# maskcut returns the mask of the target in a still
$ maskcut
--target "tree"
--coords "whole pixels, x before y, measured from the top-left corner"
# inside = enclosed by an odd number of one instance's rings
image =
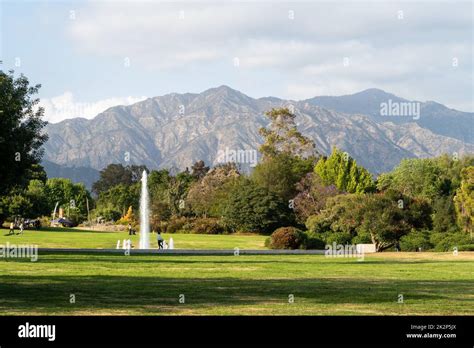
[[[175,176],[171,176],[170,179],[167,192],[167,200],[171,211],[173,215],[177,216],[181,216],[186,210],[185,203],[185,199],[191,185],[194,181],[194,178],[187,169],[184,171],[179,173]]]
[[[427,159],[409,159],[403,160],[392,172],[380,175],[377,186],[381,190],[385,190],[389,189],[399,191],[407,195],[414,197],[426,198],[433,206],[433,227],[435,232],[446,232],[455,230],[459,222],[459,217],[453,204],[457,191],[461,185],[462,177],[461,171],[465,168],[474,165],[474,157],[470,156],[465,156],[460,158],[443,155],[439,157]]]
[[[59,202],[59,207],[63,207],[67,213],[74,213],[77,217],[77,219],[85,220],[87,216],[87,201],[92,202],[90,194],[82,183],[75,184],[71,180],[63,178],[52,178],[47,180],[45,187],[45,191],[49,207],[54,207]]]
[[[38,180],[44,183],[46,183],[47,179],[47,175],[45,169],[44,171],[44,167],[39,164],[33,164],[28,170],[27,168],[26,179],[28,180],[28,184],[33,180]]]
[[[152,170],[148,176],[148,186],[150,194],[151,201],[158,200],[164,200],[167,196],[167,191],[171,180],[171,176],[168,170],[164,169],[162,170]]]
[[[288,206],[287,202],[282,199],[275,194],[247,179],[241,179],[230,190],[223,214],[224,223],[231,229],[235,231],[258,232],[267,234],[273,232],[277,227],[290,226],[293,222],[292,213]]]
[[[414,197],[415,196],[426,198],[431,202],[442,196],[449,196],[453,197],[461,183],[461,172],[465,167],[474,166],[474,156],[465,156],[461,158],[455,158],[444,155],[436,158],[422,159],[404,159],[392,172],[381,175],[378,179],[377,186],[379,190],[393,189]]]
[[[361,209],[362,221],[357,231],[369,233],[372,241],[375,246],[377,251],[382,251],[399,244],[400,238],[408,234],[412,229],[417,230],[424,228],[431,228],[431,208],[426,200],[407,197],[394,192],[382,194],[369,194],[365,203]]]
[[[46,191],[45,183],[43,181],[36,179],[29,181],[28,188],[25,193],[28,198],[32,204],[32,208],[28,215],[28,217],[34,218],[44,216],[49,216],[54,208],[49,202]]]
[[[420,197],[428,199],[431,203],[437,197],[441,196],[443,191],[444,181],[442,177],[442,172],[440,168],[433,159],[404,159],[391,173],[383,174],[378,178],[377,188],[382,191],[389,189],[395,190],[412,197]]]
[[[209,216],[218,217],[220,216],[219,206],[222,201],[222,196],[226,195],[227,184],[238,178],[240,175],[235,163],[227,163],[215,167],[208,171],[201,180],[192,184],[187,195],[186,201],[189,205],[194,214],[205,217]]]
[[[446,154],[432,159],[434,164],[439,167],[440,171],[441,187],[441,193],[446,196],[448,195],[452,195],[452,199],[456,193],[456,190],[460,187],[462,178],[462,170],[467,167],[474,166],[474,156],[465,156],[458,158],[458,156],[449,156]]]
[[[268,158],[256,166],[251,176],[252,180],[259,185],[276,194],[285,200],[288,201],[297,194],[296,185],[303,176],[312,170],[314,163],[312,159],[304,159],[286,154],[277,154],[275,156]]]
[[[33,206],[29,198],[21,193],[13,193],[13,192],[9,195],[1,198],[0,204],[0,208],[1,222],[3,223],[4,219],[8,218],[13,221],[16,217],[22,217],[29,216],[31,210]]]
[[[383,193],[369,194],[354,194],[340,195],[329,199],[326,208],[313,218],[307,219],[311,223],[310,230],[323,236],[327,240],[332,234],[348,236],[348,241],[367,236],[375,246],[377,251],[382,251],[398,244],[401,237],[407,234],[413,229],[431,228],[431,208],[426,200],[406,196],[394,191],[388,191]]]
[[[313,173],[307,173],[296,186],[298,193],[294,199],[293,202],[294,209],[298,222],[305,223],[310,216],[318,214],[325,206],[328,199],[342,193],[333,185],[327,186],[323,184],[321,178],[317,175]]]
[[[126,214],[123,216],[121,220],[128,223],[134,222],[136,220],[135,215],[133,211],[133,207],[131,206],[129,206],[129,207]]]
[[[432,205],[433,207],[433,232],[445,232],[456,231],[458,228],[456,220],[456,216],[453,198],[453,195],[447,196],[442,196],[435,199]]]
[[[334,185],[341,191],[352,193],[361,193],[374,191],[375,187],[371,174],[366,169],[361,166],[358,166],[355,160],[346,153],[341,151],[334,147],[330,156],[326,158],[324,157],[320,158],[313,171],[320,176],[325,185]]]
[[[149,172],[148,168],[144,165],[130,165],[124,168],[130,173],[131,181],[132,185],[134,183],[140,182],[144,171],[148,173],[150,173]]]
[[[121,164],[109,164],[107,167],[100,171],[100,179],[92,185],[92,191],[99,195],[101,192],[105,192],[111,188],[121,184],[128,186],[140,181],[144,170],[148,172],[148,169],[144,166],[131,165],[125,167]]]
[[[119,184],[111,188],[104,192],[100,193],[99,197],[97,201],[97,207],[100,209],[106,209],[104,208],[115,210],[120,212],[122,216],[126,214],[127,208],[132,207],[136,210],[138,210],[140,190],[140,183],[135,183],[128,186],[124,184]]]
[[[199,180],[203,178],[209,170],[210,168],[206,166],[204,161],[201,160],[196,162],[195,163],[191,168],[192,172],[191,175],[197,180]]]
[[[264,142],[260,148],[264,160],[271,158],[279,154],[285,154],[303,158],[315,157],[317,154],[314,142],[310,139],[302,135],[297,129],[295,120],[296,116],[287,108],[275,108],[265,113],[265,114],[270,120],[270,124],[268,128],[260,128],[259,133],[264,137]]]
[[[22,75],[15,79],[12,70],[8,74],[0,70],[0,152],[2,156],[0,163],[0,195],[7,193],[15,186],[25,187],[29,181],[28,172],[41,161],[43,153],[42,145],[47,141],[48,137],[42,130],[47,123],[42,119],[44,112],[43,107],[37,107],[40,99],[32,97],[38,92],[41,85],[30,86],[27,78]]]
[[[457,216],[457,220],[460,227],[465,231],[472,233],[474,224],[474,166],[470,166],[463,169],[461,173],[461,178],[462,178],[460,186],[457,191],[454,199]]]
[[[165,202],[157,200],[155,200],[151,202],[151,207],[150,205],[151,212],[150,221],[152,225],[156,225],[161,222],[163,221],[167,221],[172,215],[172,213],[169,205]]]

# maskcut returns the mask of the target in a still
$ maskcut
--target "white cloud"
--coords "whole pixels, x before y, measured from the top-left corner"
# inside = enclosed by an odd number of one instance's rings
[[[67,91],[61,95],[51,98],[47,98],[41,99],[40,106],[44,107],[45,111],[45,119],[50,122],[53,123],[59,122],[65,119],[80,117],[91,119],[100,113],[111,107],[119,105],[129,105],[146,99],[146,97],[135,97],[131,96],[125,97],[113,97],[93,102],[82,102],[76,101],[72,93]]]

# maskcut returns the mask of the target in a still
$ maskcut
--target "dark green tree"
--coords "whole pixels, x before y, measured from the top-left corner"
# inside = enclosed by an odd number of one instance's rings
[[[111,210],[118,211],[123,217],[131,206],[134,211],[137,211],[139,206],[140,183],[135,183],[131,185],[119,184],[111,188],[104,192],[101,192],[97,201],[97,208],[103,211],[107,210]]]
[[[14,77],[13,71],[6,73],[0,70],[0,153],[2,157],[0,164],[0,195],[7,193],[15,186],[27,187],[30,177],[30,171],[34,171],[33,166],[39,163],[43,154],[42,146],[48,139],[47,135],[42,131],[47,122],[43,120],[44,109],[38,106],[39,99],[32,96],[38,93],[40,85],[30,86],[27,78],[21,74],[19,78]]]
[[[287,202],[277,195],[247,179],[242,179],[230,190],[223,214],[224,223],[232,230],[237,231],[255,232],[268,234],[274,231],[277,227],[290,226],[294,223],[293,218],[293,213],[289,208]]]
[[[297,193],[296,185],[307,173],[311,172],[314,165],[313,157],[305,159],[284,153],[279,153],[271,157],[268,157],[262,162],[257,165],[251,176],[255,183],[276,194],[283,199],[288,201],[294,197]]]
[[[308,219],[308,226],[311,231],[321,235],[327,240],[334,234],[348,237],[347,242],[366,236],[376,247],[376,251],[382,251],[398,244],[400,238],[409,233],[412,229],[417,230],[425,228],[431,228],[431,208],[426,200],[408,197],[394,191],[388,191],[383,193],[369,194],[354,194],[340,195],[329,199],[326,208],[313,218]]]
[[[136,165],[124,166],[121,164],[109,164],[107,167],[100,171],[100,177],[98,181],[93,184],[92,189],[97,195],[108,190],[120,184],[128,186],[132,184],[141,180],[142,174],[144,170],[148,172],[147,166],[139,165],[141,166]]]
[[[206,166],[204,161],[200,160],[199,160],[192,165],[191,170],[192,170],[191,175],[197,180],[199,180],[203,178],[209,170],[210,168],[207,166]]]
[[[433,208],[433,232],[444,232],[455,231],[458,227],[456,221],[455,209],[452,194],[447,196],[441,196],[436,198],[432,204]]]
[[[48,199],[48,206],[53,209],[58,202],[58,206],[63,208],[67,216],[74,213],[78,220],[85,220],[87,217],[87,201],[89,201],[89,208],[92,209],[92,203],[93,201],[89,192],[82,183],[74,184],[71,180],[63,178],[52,178],[47,180],[45,187],[46,195]]]

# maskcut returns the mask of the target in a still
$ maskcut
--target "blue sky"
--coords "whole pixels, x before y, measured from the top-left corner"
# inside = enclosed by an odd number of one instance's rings
[[[40,94],[48,120],[54,122],[77,116],[92,117],[106,108],[118,104],[129,104],[145,98],[173,92],[198,92],[224,84],[253,97],[273,96],[302,100],[317,95],[342,95],[376,87],[409,99],[433,100],[464,111],[473,111],[473,57],[472,46],[473,20],[472,1],[416,1],[369,3],[361,1],[349,2],[235,2],[219,3],[182,1],[174,4],[165,2],[69,1],[2,1],[1,6],[1,58],[4,69],[14,69],[28,76],[31,82],[43,84]]]

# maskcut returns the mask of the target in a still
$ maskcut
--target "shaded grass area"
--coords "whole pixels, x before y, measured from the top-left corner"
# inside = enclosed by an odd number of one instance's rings
[[[318,255],[224,256],[211,256],[135,255],[131,256],[86,254],[80,255],[54,254],[41,255],[36,263],[21,259],[0,259],[0,310],[2,314],[32,315],[36,314],[101,315],[356,315],[474,315],[474,256],[468,253],[460,253],[457,257],[447,253],[388,253],[367,257],[362,263],[354,259],[330,258]],[[404,298],[404,303],[397,302],[400,293]],[[184,295],[185,303],[179,303],[180,295]],[[289,303],[289,295],[294,295],[294,303]],[[70,303],[71,294],[75,295],[75,303]]]
[[[8,235],[9,231],[6,229],[0,229],[0,244],[6,244],[7,241],[11,244],[35,244],[42,248],[103,248],[107,249],[112,248],[116,248],[117,241],[130,238],[133,246],[138,246],[139,242],[139,234],[130,237],[127,232],[110,232],[85,230],[65,228],[44,228],[38,231],[34,230],[25,230],[23,235]],[[265,249],[264,244],[266,236],[256,235],[213,235],[191,234],[162,234],[167,241],[172,237],[176,249],[233,249],[237,247],[241,249]],[[157,248],[156,234],[150,234],[151,248]]]

